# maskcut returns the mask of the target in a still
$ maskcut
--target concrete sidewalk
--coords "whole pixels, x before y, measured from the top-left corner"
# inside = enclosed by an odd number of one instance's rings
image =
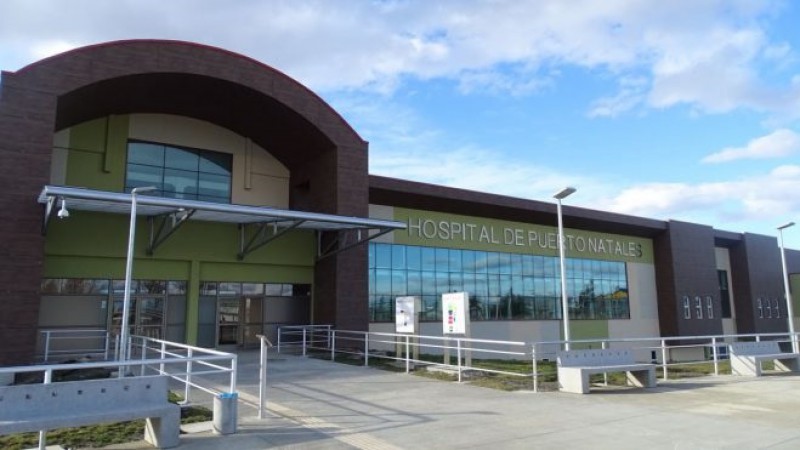
[[[417,448],[456,449],[472,448],[511,449],[550,448],[569,449],[800,449],[800,375],[770,375],[756,379],[725,376],[661,382],[656,390],[610,388],[587,395],[556,393],[508,392],[290,355],[271,355],[269,363],[268,418],[257,420],[258,380],[258,352],[241,352],[239,361],[240,429],[236,435],[220,436],[207,432],[182,435],[180,448],[193,450],[220,449],[306,448],[313,449],[394,449]],[[112,448],[142,448],[139,443]]]

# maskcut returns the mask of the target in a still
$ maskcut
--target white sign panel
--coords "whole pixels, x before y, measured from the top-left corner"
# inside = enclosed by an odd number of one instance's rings
[[[406,297],[396,297],[395,313],[396,333],[414,333],[415,331],[414,327],[415,323],[415,297],[411,296]]]
[[[443,330],[443,334],[466,334],[466,315],[468,303],[468,295],[465,291],[458,293],[447,293],[442,295],[442,308]]]

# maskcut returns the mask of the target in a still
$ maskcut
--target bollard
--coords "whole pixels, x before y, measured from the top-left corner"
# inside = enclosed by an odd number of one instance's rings
[[[238,393],[221,393],[214,397],[213,406],[213,432],[224,435],[233,434],[237,431],[238,421],[237,415],[238,397]]]

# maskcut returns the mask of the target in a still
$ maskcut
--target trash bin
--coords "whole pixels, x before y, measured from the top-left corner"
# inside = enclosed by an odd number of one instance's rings
[[[238,402],[238,393],[221,393],[214,397],[213,406],[213,428],[214,432],[223,435],[232,434],[236,432],[238,424],[237,416],[238,412],[237,408]]]

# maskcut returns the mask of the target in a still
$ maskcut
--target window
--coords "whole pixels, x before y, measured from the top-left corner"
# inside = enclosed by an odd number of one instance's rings
[[[770,299],[766,298],[764,301],[765,310],[767,319],[771,319],[772,317],[772,312],[771,303]]]
[[[718,270],[718,277],[720,293],[721,315],[722,318],[732,318],[732,312],[730,300],[730,294],[728,280],[728,275],[727,271],[723,270]]]
[[[369,288],[370,320],[374,322],[393,320],[394,297],[407,295],[422,296],[423,305],[427,305],[421,315],[422,320],[441,320],[441,311],[433,307],[442,293],[464,291],[470,294],[470,312],[472,320],[552,320],[560,318],[560,279],[558,269],[558,258],[486,251],[426,247],[379,243],[370,243]],[[630,319],[630,311],[628,294],[627,273],[624,262],[577,259],[569,258],[567,282],[569,292],[570,316],[574,319]]]
[[[691,312],[690,299],[687,295],[682,298],[683,303],[684,317],[684,319],[691,319]]]
[[[759,298],[757,300],[757,305],[758,317],[763,319],[764,317],[764,313],[763,309],[762,300],[763,299]]]
[[[706,300],[707,318],[709,319],[713,319],[714,317],[713,298],[710,296],[706,296]]]
[[[130,192],[133,188],[143,186],[155,186],[157,190],[151,194],[165,197],[226,203],[230,202],[231,186],[232,155],[204,150],[185,148],[148,142],[130,141],[128,145],[128,157],[126,175],[125,191]]]
[[[703,319],[703,309],[702,298],[698,296],[695,297],[696,318],[699,319]]]

